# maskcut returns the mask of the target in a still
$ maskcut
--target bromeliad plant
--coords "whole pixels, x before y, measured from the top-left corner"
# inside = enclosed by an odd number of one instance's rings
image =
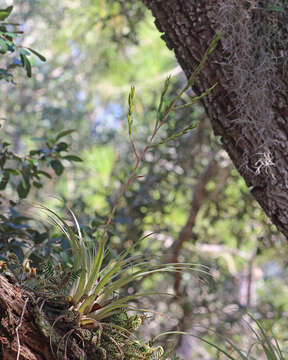
[[[82,232],[74,213],[69,210],[73,220],[73,226],[47,207],[41,207],[46,213],[52,223],[59,227],[70,244],[73,261],[73,269],[67,278],[67,286],[65,287],[66,303],[63,310],[59,312],[57,316],[49,317],[53,311],[49,306],[49,300],[45,295],[37,314],[38,324],[43,333],[50,336],[52,347],[57,344],[57,353],[61,352],[62,359],[66,357],[68,340],[74,333],[74,346],[77,336],[82,342],[82,350],[94,346],[90,353],[96,350],[97,359],[159,359],[163,353],[163,348],[151,348],[148,344],[143,344],[132,338],[133,332],[141,325],[142,315],[128,315],[128,311],[132,310],[137,313],[142,313],[150,310],[131,307],[130,303],[138,298],[159,294],[159,292],[145,292],[122,297],[121,290],[134,281],[141,278],[164,272],[175,272],[191,270],[207,273],[206,268],[195,264],[183,263],[156,264],[143,256],[134,255],[135,244],[114,259],[108,261],[106,256],[107,250],[107,232],[116,211],[123,196],[130,185],[137,177],[138,168],[145,155],[150,148],[174,139],[188,132],[198,124],[193,124],[189,126],[170,137],[155,144],[154,140],[160,129],[167,121],[172,112],[190,106],[213,90],[215,84],[199,96],[195,96],[188,104],[178,106],[178,102],[186,90],[191,87],[196,77],[204,65],[208,57],[213,51],[220,37],[219,33],[204,54],[203,59],[183,88],[170,102],[165,97],[169,86],[170,78],[165,81],[164,88],[161,95],[154,129],[144,149],[140,152],[136,149],[132,135],[135,88],[131,88],[128,101],[128,125],[130,142],[136,161],[133,171],[123,187],[109,216],[102,233],[93,243]],[[56,326],[62,328],[62,338],[55,330]]]
[[[114,259],[106,262],[106,237],[101,237],[97,247],[83,234],[73,211],[69,211],[74,221],[74,226],[70,226],[66,221],[51,210],[42,206],[51,221],[60,228],[71,246],[73,262],[73,270],[77,275],[70,288],[66,287],[66,297],[68,305],[54,320],[54,325],[49,329],[50,337],[57,322],[62,321],[69,324],[67,330],[72,327],[73,331],[89,341],[96,336],[95,344],[97,350],[101,355],[103,359],[116,359],[115,351],[122,359],[159,359],[164,350],[160,347],[151,347],[132,338],[132,335],[142,323],[143,316],[137,313],[154,312],[148,309],[142,309],[136,308],[129,304],[132,301],[145,296],[159,295],[159,292],[143,292],[121,297],[121,290],[135,280],[158,273],[183,271],[192,270],[207,274],[207,270],[204,266],[188,263],[153,264],[149,258],[139,255],[134,255],[135,244]],[[53,336],[50,344],[58,344],[57,351],[62,341],[61,338]],[[135,315],[128,315],[127,311],[133,311]],[[106,330],[109,329],[109,336]]]
[[[59,227],[69,242],[72,251],[73,265],[73,269],[78,274],[71,287],[68,291],[68,300],[70,304],[70,309],[78,313],[79,326],[98,324],[96,322],[106,319],[119,312],[120,309],[132,309],[128,303],[137,298],[145,296],[159,294],[159,292],[150,292],[140,293],[124,297],[118,297],[119,291],[134,281],[138,279],[162,272],[171,272],[189,270],[195,270],[199,272],[207,273],[207,268],[201,265],[188,263],[177,263],[153,264],[150,258],[140,255],[132,255],[137,244],[152,234],[147,235],[134,244],[127,250],[112,260],[105,264],[105,255],[107,255],[106,240],[106,236],[103,235],[96,247],[89,238],[82,234],[79,224],[75,216],[71,210],[69,210],[74,222],[74,227],[69,226],[67,222],[50,209],[42,206],[48,215],[50,220]],[[78,232],[73,232],[75,227]]]

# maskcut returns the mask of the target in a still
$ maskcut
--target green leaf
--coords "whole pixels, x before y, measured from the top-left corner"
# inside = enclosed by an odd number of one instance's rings
[[[0,21],[2,21],[6,19],[11,13],[13,9],[13,6],[10,6],[5,9],[0,9]]]
[[[42,188],[43,186],[43,184],[41,182],[33,181],[33,185],[37,188]]]
[[[11,38],[15,38],[17,37],[17,33],[15,32],[4,31],[0,31],[0,34],[6,37],[7,36]]]
[[[4,215],[0,214],[0,219],[4,222],[8,221],[8,217],[7,219]]]
[[[38,173],[37,174],[43,175],[44,176],[50,179],[52,178],[50,174],[47,172],[40,170],[36,172]]]
[[[32,76],[32,71],[30,62],[25,55],[25,66],[26,72],[28,77],[31,78]]]
[[[64,151],[66,151],[69,146],[68,144],[64,142],[61,142],[57,144],[56,149],[57,152]]]
[[[22,65],[25,69],[28,77],[31,78],[32,76],[32,72],[31,65],[26,55],[20,54],[20,58],[21,58]]]
[[[30,54],[28,51],[23,48],[19,48],[19,53],[20,55],[29,56]]]
[[[46,60],[46,58],[42,55],[36,51],[30,48],[27,48],[27,49],[38,57],[41,61],[45,62]]]
[[[63,172],[64,171],[64,167],[60,161],[58,160],[52,160],[50,163],[51,167],[52,167],[56,174],[56,175],[60,176]]]
[[[61,158],[71,161],[80,162],[84,161],[79,157],[74,155],[67,155]]]
[[[32,150],[29,152],[30,156],[33,156],[41,153],[41,151],[39,150]]]
[[[16,176],[21,174],[21,172],[19,170],[10,168],[5,168],[5,170],[6,172]]]
[[[157,119],[155,127],[156,128],[161,120],[161,115],[164,102],[165,96],[167,92],[170,82],[171,76],[168,76],[165,81],[163,90],[162,91],[159,104],[158,106],[157,115]]]
[[[6,53],[9,49],[9,48],[7,43],[4,39],[0,38],[0,51],[2,54]]]
[[[26,198],[30,190],[30,185],[29,178],[25,176],[26,177],[23,177],[22,181],[18,184],[17,188],[17,192],[20,198]]]
[[[1,154],[0,159],[0,167],[2,170],[7,160],[7,157],[3,154]]]
[[[2,176],[2,178],[0,182],[0,190],[4,190],[6,187],[8,183],[10,176],[8,172],[4,172]]]
[[[194,123],[196,124],[193,124],[184,128],[184,129],[179,132],[178,132],[155,144],[152,144],[151,147],[155,147],[160,145],[165,144],[182,136],[189,132],[190,130],[195,129],[198,125],[198,123]]]
[[[57,141],[61,138],[70,134],[72,134],[70,133],[77,131],[74,129],[68,129],[70,130],[65,130],[59,133],[56,137],[56,141]]]

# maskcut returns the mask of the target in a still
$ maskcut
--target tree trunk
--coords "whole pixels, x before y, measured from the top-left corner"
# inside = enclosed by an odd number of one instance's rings
[[[32,310],[30,299],[24,291],[9,283],[7,279],[3,276],[0,276],[0,359],[5,360],[14,360],[19,358],[19,360],[53,360],[54,358],[50,350],[49,339],[43,336],[36,325]]]
[[[273,6],[268,0],[241,1],[237,0],[143,0],[156,19],[155,23],[169,49],[173,49],[178,60],[188,79],[201,60],[205,51],[217,32],[221,30],[221,39],[196,80],[193,89],[197,95],[218,82],[216,89],[202,100],[206,112],[210,119],[215,135],[220,136],[224,148],[228,153],[234,164],[245,180],[253,195],[279,230],[288,237],[288,99],[288,64],[288,6],[286,0],[277,0]]]

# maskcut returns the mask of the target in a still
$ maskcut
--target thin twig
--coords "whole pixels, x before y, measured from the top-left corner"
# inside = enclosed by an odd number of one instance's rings
[[[15,332],[16,330],[17,344],[17,348],[18,348],[17,352],[17,356],[16,360],[19,360],[20,356],[21,347],[19,335],[19,330],[22,324],[25,311],[26,311],[27,304],[29,300],[28,296],[25,300],[25,301],[21,315],[19,324],[17,326]]]
[[[254,271],[254,260],[257,254],[257,245],[256,245],[253,250],[249,261],[248,263],[248,267],[247,286],[247,294],[246,305],[248,309],[249,309],[251,305],[252,291],[252,287],[254,280],[255,280],[253,275]]]

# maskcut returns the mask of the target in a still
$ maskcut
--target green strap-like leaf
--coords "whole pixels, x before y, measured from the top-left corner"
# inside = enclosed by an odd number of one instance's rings
[[[63,156],[62,158],[67,160],[76,162],[80,162],[84,161],[79,157],[74,155],[65,155],[67,156]]]
[[[52,167],[56,174],[56,175],[60,176],[63,172],[64,171],[64,167],[60,161],[58,160],[52,160],[50,163],[51,167]]]
[[[33,49],[31,48],[27,48],[27,49],[38,57],[41,61],[45,62],[46,60],[46,58],[42,55]]]
[[[187,133],[191,130],[197,127],[198,125],[198,123],[191,125],[186,127],[182,130],[178,132],[155,144],[152,144],[151,147],[155,147],[159,145],[165,144]]]
[[[72,133],[75,132],[75,129],[68,129],[70,130],[65,130],[61,132],[57,135],[55,140],[58,141],[59,139]]]
[[[22,64],[26,71],[28,77],[31,78],[32,76],[32,70],[30,62],[27,57],[26,55],[20,54],[20,56]]]
[[[4,21],[11,13],[13,9],[13,6],[10,6],[5,9],[0,9],[0,21]]]

